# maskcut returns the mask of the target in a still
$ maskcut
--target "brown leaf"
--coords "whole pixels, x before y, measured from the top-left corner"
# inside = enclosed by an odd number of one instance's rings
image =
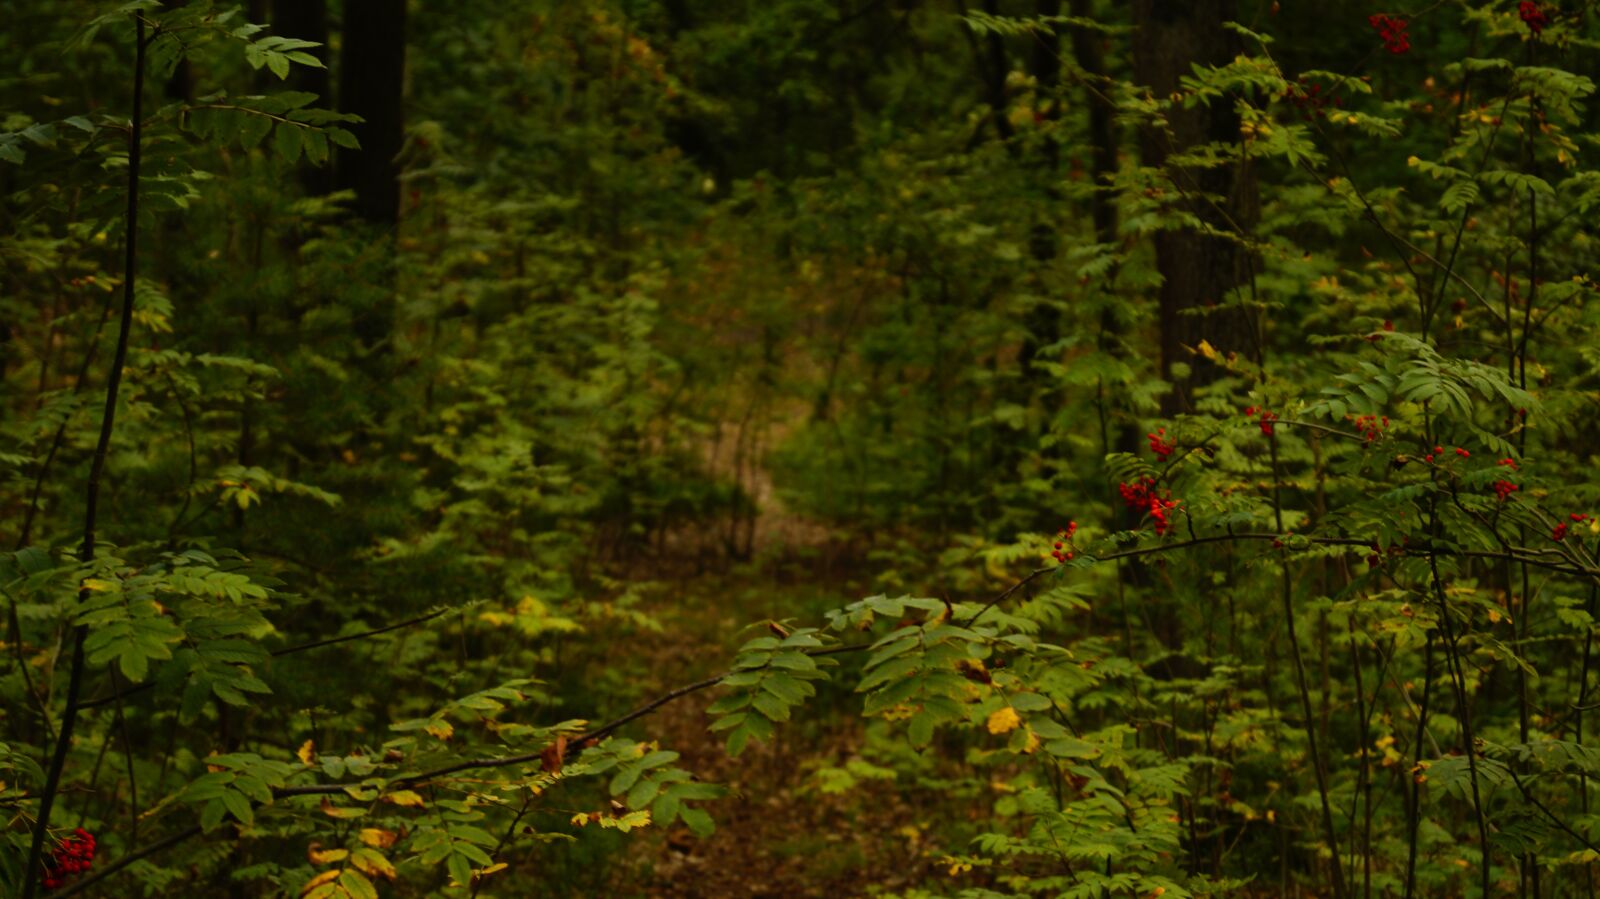
[[[541,770],[546,773],[561,774],[568,739],[564,736],[558,736],[554,743],[544,749],[541,753]]]

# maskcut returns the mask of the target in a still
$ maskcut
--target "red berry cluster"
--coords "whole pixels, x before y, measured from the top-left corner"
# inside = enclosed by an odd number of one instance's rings
[[[1295,84],[1291,84],[1284,92],[1284,97],[1297,107],[1305,120],[1311,120],[1325,107],[1331,103],[1337,108],[1343,108],[1345,104],[1343,97],[1333,97],[1331,89],[1327,94],[1323,94],[1323,86],[1309,81],[1306,76],[1301,76]]]
[[[1561,522],[1555,526],[1552,532],[1552,540],[1558,542],[1562,541],[1568,534],[1569,528],[1569,522]],[[1589,520],[1589,515],[1582,513],[1572,513],[1568,516],[1571,523],[1580,523]]]
[[[1519,486],[1507,480],[1497,480],[1491,484],[1499,502],[1504,502],[1509,498],[1511,494],[1519,490]]]
[[[1275,432],[1273,422],[1279,419],[1276,414],[1264,408],[1249,406],[1244,409],[1244,416],[1249,417],[1257,417],[1261,433],[1270,436]]]
[[[1071,542],[1076,532],[1078,526],[1076,521],[1070,521],[1066,527],[1058,531],[1057,538],[1053,546],[1052,557],[1060,564],[1073,558],[1074,552],[1071,546]]]
[[[1368,415],[1354,417],[1354,424],[1368,444],[1374,442],[1384,437],[1389,425],[1388,416]]]
[[[1444,447],[1437,445],[1433,447],[1432,451],[1424,456],[1424,460],[1429,463],[1436,462],[1436,457],[1444,455]],[[1458,447],[1454,449],[1455,455],[1462,458],[1469,458],[1472,454],[1464,448]]]
[[[1408,52],[1411,46],[1407,32],[1408,21],[1400,17],[1394,17],[1383,14],[1375,14],[1369,17],[1369,25],[1379,32],[1387,50],[1392,54],[1399,55]]]
[[[1163,427],[1154,432],[1147,434],[1150,449],[1160,460],[1165,461],[1177,449],[1175,445],[1165,440],[1165,428]]]
[[[1520,18],[1533,34],[1538,35],[1549,23],[1548,17],[1539,4],[1530,0],[1524,0],[1517,5]]]
[[[64,885],[68,879],[89,869],[92,865],[96,850],[96,840],[93,834],[80,827],[75,830],[73,835],[61,843],[44,863],[40,884],[47,890],[54,890]]]
[[[1154,522],[1154,528],[1157,535],[1163,536],[1170,532],[1173,525],[1172,516],[1181,501],[1171,499],[1168,491],[1163,490],[1157,493],[1153,479],[1148,477],[1136,482],[1119,484],[1119,491],[1125,504],[1131,509],[1139,510],[1149,515]]]

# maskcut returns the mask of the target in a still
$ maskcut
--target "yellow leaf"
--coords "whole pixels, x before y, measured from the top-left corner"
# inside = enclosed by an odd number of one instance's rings
[[[475,869],[473,873],[475,877],[484,877],[498,872],[508,867],[508,863],[500,862],[481,869]]]
[[[1196,348],[1197,352],[1208,360],[1215,361],[1218,359],[1218,352],[1208,341],[1202,340]]]
[[[1032,754],[1040,747],[1041,743],[1040,738],[1029,728],[1027,732],[1027,740],[1026,744],[1022,750],[1023,754]]]
[[[570,823],[579,827],[584,827],[589,823],[590,819],[589,813],[579,813],[572,816]]]
[[[312,864],[323,865],[341,861],[349,856],[348,850],[338,849],[322,850],[317,847],[321,844],[313,844],[308,850],[308,858]]]
[[[312,765],[315,755],[315,749],[314,742],[308,739],[301,745],[296,754],[299,759],[303,764]]]
[[[318,875],[310,880],[302,887],[301,894],[304,895],[309,893],[317,887],[333,881],[337,879],[340,873],[340,869],[334,869]]]
[[[424,727],[425,732],[438,739],[447,740],[453,736],[454,730],[453,726],[450,722],[441,719],[432,722]]]
[[[378,828],[362,828],[359,834],[360,839],[365,845],[382,849],[391,847],[398,839],[398,833]]]
[[[1021,720],[1014,708],[1007,706],[1001,708],[990,714],[987,720],[987,729],[992,734],[1003,734],[1015,729],[1021,724]]]
[[[422,807],[425,803],[423,797],[414,791],[408,790],[400,790],[386,794],[384,798],[390,803],[405,807]]]

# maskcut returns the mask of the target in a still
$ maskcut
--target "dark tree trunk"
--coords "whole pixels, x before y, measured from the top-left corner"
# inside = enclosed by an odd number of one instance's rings
[[[339,151],[335,177],[339,187],[355,191],[355,210],[370,222],[392,225],[398,221],[400,204],[397,157],[403,142],[403,88],[405,61],[406,0],[348,0],[344,7],[343,42],[340,61],[339,104],[341,111],[361,116],[365,121],[352,127],[361,144],[361,149]]]
[[[403,143],[403,100],[406,0],[346,0],[342,25],[343,42],[339,60],[339,110],[361,116],[364,121],[351,126],[361,145],[359,150],[340,150],[336,159],[335,180],[337,187],[355,192],[354,212],[380,230],[376,238],[392,249],[400,208],[399,166],[397,158]],[[385,253],[382,271],[374,274],[383,287],[359,299],[352,323],[354,334],[368,352],[363,367],[380,383],[385,376],[382,362],[394,324],[393,253]]]
[[[1174,381],[1174,389],[1163,401],[1167,415],[1190,409],[1192,388],[1216,377],[1218,369],[1190,351],[1204,340],[1220,352],[1248,352],[1254,348],[1254,315],[1241,306],[1221,308],[1236,288],[1249,282],[1252,259],[1236,242],[1188,230],[1159,232],[1154,242],[1163,282],[1160,292],[1160,360],[1163,376]],[[1218,65],[1229,62],[1241,49],[1237,35],[1223,28],[1222,23],[1237,19],[1235,0],[1135,0],[1135,79],[1160,99],[1178,91],[1180,77],[1189,73],[1193,64]],[[1226,166],[1201,169],[1174,167],[1168,193],[1185,197],[1174,202],[1215,229],[1246,232],[1256,220],[1258,205],[1256,178],[1247,167]],[[1228,98],[1192,108],[1174,108],[1168,112],[1169,129],[1147,128],[1141,135],[1141,153],[1146,165],[1163,166],[1171,155],[1211,141],[1237,142],[1240,122]],[[1178,380],[1171,372],[1175,362],[1191,364],[1193,377]],[[1199,198],[1203,195],[1218,197],[1214,204]]]
[[[1059,145],[1053,134],[1047,134],[1041,141],[1035,164],[1046,208],[1030,228],[1030,250],[1035,261],[1040,264],[1040,276],[1046,278],[1045,266],[1058,255],[1059,240],[1058,231],[1060,192],[1057,185],[1060,166]],[[1035,82],[1036,111],[1047,124],[1059,119],[1061,105],[1058,95],[1061,65],[1059,32],[1053,24],[1044,33],[1034,34],[1028,70]],[[1057,343],[1061,335],[1061,320],[1057,309],[1048,302],[1039,302],[1032,310],[1027,321],[1027,334],[1021,356],[1024,384],[1036,385],[1044,375],[1033,365],[1043,348]],[[1060,16],[1061,0],[1036,0],[1035,13],[1044,18]]]
[[[1118,142],[1114,126],[1115,106],[1111,93],[1112,87],[1107,81],[1103,34],[1089,28],[1075,28],[1071,36],[1074,58],[1087,79],[1084,94],[1089,116],[1088,126],[1092,155],[1089,175],[1097,189],[1091,200],[1091,212],[1096,241],[1104,245],[1118,241],[1118,217],[1114,192],[1110,188],[1110,180],[1117,169]],[[1072,0],[1070,11],[1075,18],[1089,18],[1092,14],[1092,4],[1087,0]]]
[[[275,0],[273,7],[273,33],[280,36],[316,42],[322,46],[306,51],[321,60],[326,65],[330,63],[328,50],[329,34],[326,0]],[[293,90],[315,94],[319,98],[316,105],[327,108],[333,105],[331,78],[328,69],[308,66],[294,66],[287,85]],[[300,179],[309,194],[318,195],[329,192],[333,186],[333,177],[328,167],[305,164],[300,168]]]
[[[998,34],[991,33],[981,40],[972,29],[963,27],[963,31],[972,49],[982,88],[984,101],[990,108],[990,115],[986,120],[994,125],[997,135],[1004,144],[1008,153],[1017,154],[1012,141],[1014,129],[1006,115],[1008,103],[1005,83],[1010,64],[1002,39]],[[984,0],[984,11],[991,15],[998,15],[995,0]],[[963,0],[957,0],[956,6],[959,15],[966,16],[968,8]],[[974,145],[980,140],[981,130],[973,138]]]

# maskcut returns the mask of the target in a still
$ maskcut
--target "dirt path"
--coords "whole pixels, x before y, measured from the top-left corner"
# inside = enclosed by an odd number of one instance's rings
[[[734,794],[710,806],[718,831],[702,841],[680,826],[639,839],[628,852],[613,881],[614,895],[664,897],[834,897],[868,895],[869,883],[879,892],[901,888],[927,871],[921,835],[904,824],[916,818],[904,791],[891,781],[863,781],[845,793],[821,791],[815,772],[822,765],[841,765],[860,751],[865,735],[857,707],[848,697],[825,710],[812,710],[780,728],[770,744],[752,744],[739,759],[728,759],[719,735],[708,732],[704,708],[716,699],[714,689],[671,704],[653,716],[643,730],[666,747],[683,753],[681,765],[703,779],[727,785]],[[731,635],[749,621],[733,617],[728,610],[682,605],[666,613],[669,631],[659,637],[661,650],[651,662],[652,675],[664,683],[691,682],[726,664],[739,640]],[[698,595],[739,596],[736,585],[722,580]]]

